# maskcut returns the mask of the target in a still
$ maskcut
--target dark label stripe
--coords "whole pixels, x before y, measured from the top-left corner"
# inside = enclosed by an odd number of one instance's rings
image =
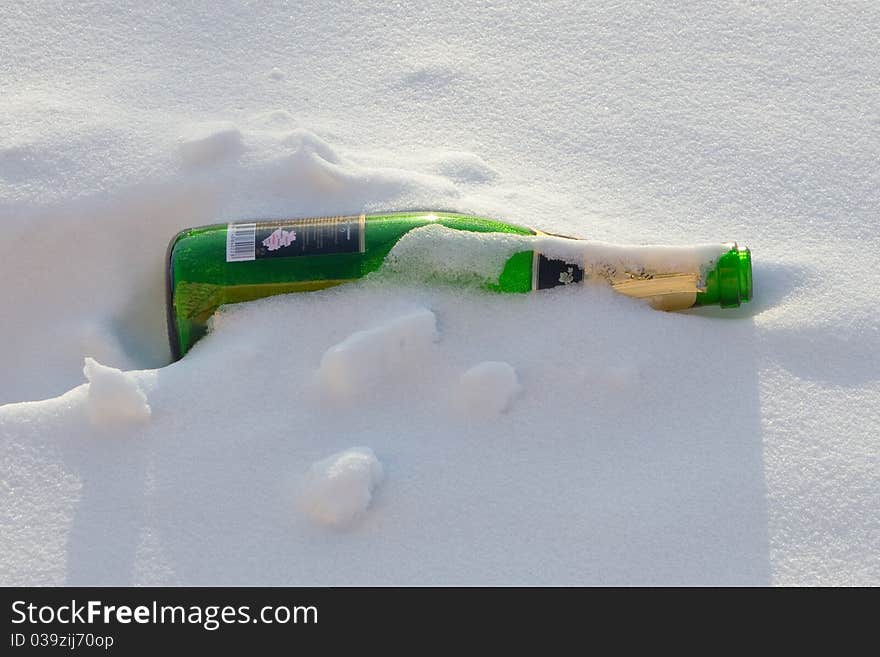
[[[543,255],[539,254],[537,261],[537,289],[545,289],[565,285],[582,282],[584,277],[584,271],[581,266],[561,260],[548,258]]]

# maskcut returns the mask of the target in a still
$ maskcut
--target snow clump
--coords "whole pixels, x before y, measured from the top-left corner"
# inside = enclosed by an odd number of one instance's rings
[[[382,481],[384,475],[383,467],[371,449],[364,447],[354,447],[335,454],[312,465],[306,475],[299,501],[300,509],[316,523],[336,527],[348,526],[364,514],[370,504],[375,487]]]

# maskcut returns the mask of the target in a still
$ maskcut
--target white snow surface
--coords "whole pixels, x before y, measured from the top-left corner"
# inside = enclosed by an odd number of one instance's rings
[[[0,12],[0,405],[0,584],[880,584],[880,316],[877,311],[880,193],[880,7],[875,3],[560,2],[388,4],[331,1],[295,3],[13,3]],[[219,314],[210,333],[182,361],[169,365],[164,313],[164,250],[176,230],[204,223],[414,208],[465,211],[608,243],[701,244],[736,241],[753,249],[755,299],[739,309],[662,313],[596,285],[508,296],[380,277],[329,290],[231,306]],[[367,383],[341,403],[316,386],[325,353],[420,310],[432,314],[437,336],[402,369]],[[353,445],[369,445],[382,460],[386,479],[366,509],[363,460],[351,493],[319,493],[316,504],[336,519],[358,510],[344,531],[331,531],[297,509],[312,465]],[[521,387],[504,412],[475,423],[449,405],[464,372],[480,362],[507,362]],[[109,407],[136,409],[137,422],[100,422]]]

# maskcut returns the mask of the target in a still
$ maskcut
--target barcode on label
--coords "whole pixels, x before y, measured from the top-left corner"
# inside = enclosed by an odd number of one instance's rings
[[[243,223],[235,224],[231,223],[227,225],[226,262],[250,261],[255,260],[256,234],[256,223]]]

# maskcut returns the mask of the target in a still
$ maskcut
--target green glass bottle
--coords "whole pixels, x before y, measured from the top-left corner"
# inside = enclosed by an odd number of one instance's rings
[[[447,212],[402,212],[381,214],[219,224],[183,230],[169,243],[167,267],[167,318],[172,358],[180,359],[207,330],[208,319],[220,305],[257,299],[275,294],[318,290],[360,278],[399,260],[395,254],[411,236],[422,236],[429,250],[413,251],[424,279],[472,285],[499,292],[523,292],[591,280],[604,280],[622,294],[649,299],[653,306],[668,310],[714,304],[732,308],[751,298],[751,268],[749,251],[730,244],[695,247],[627,247],[601,244],[554,235],[485,218]],[[431,234],[413,230],[432,228]]]

